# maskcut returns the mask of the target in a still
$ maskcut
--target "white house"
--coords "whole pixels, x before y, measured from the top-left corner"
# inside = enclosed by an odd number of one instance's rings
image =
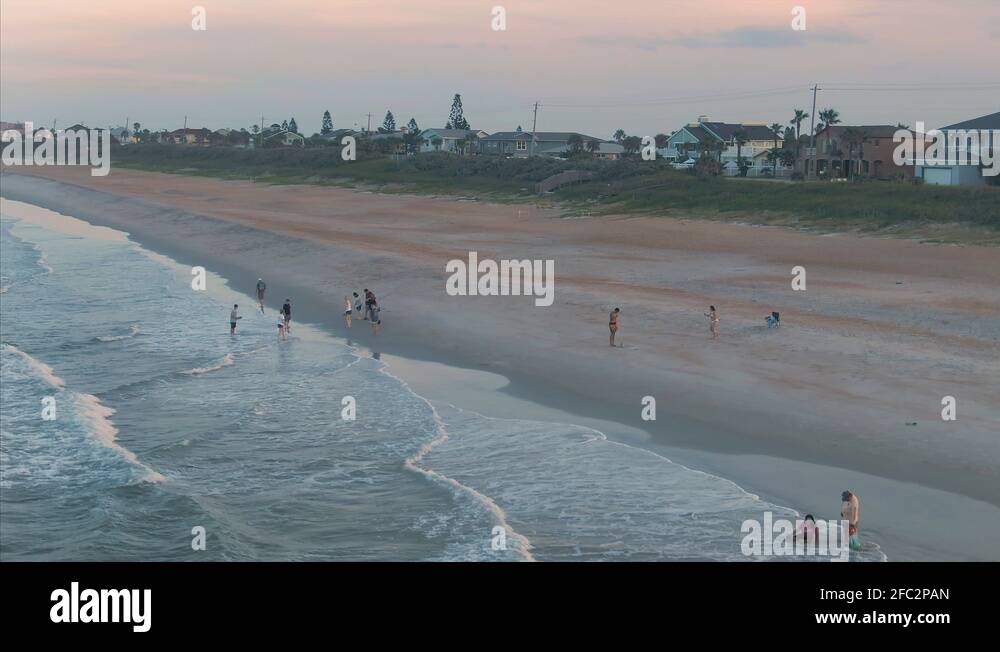
[[[283,146],[291,146],[304,147],[305,143],[304,137],[300,134],[287,130],[283,130],[265,136],[264,142],[272,145],[277,143]]]

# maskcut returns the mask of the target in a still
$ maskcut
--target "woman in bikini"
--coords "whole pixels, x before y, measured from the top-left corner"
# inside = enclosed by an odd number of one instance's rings
[[[615,347],[615,336],[618,329],[618,320],[620,312],[620,308],[616,308],[609,313],[610,346]]]
[[[706,317],[708,317],[710,321],[710,330],[712,334],[712,339],[717,339],[719,336],[719,328],[720,320],[717,312],[715,306],[710,306],[710,312],[704,313]]]

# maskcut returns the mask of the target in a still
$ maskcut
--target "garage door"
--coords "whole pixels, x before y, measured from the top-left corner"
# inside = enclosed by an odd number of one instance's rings
[[[944,168],[938,167],[923,167],[924,180],[926,184],[941,185],[951,185],[952,181],[952,168],[948,167]]]

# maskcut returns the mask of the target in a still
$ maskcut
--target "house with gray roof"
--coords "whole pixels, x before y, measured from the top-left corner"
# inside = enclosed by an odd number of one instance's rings
[[[586,145],[590,141],[607,143],[602,139],[575,132],[534,132],[534,139],[532,132],[523,131],[519,128],[516,132],[497,132],[481,139],[479,143],[479,153],[498,155],[517,158],[525,158],[529,156],[540,156],[561,157],[570,152],[570,140],[574,135],[580,137],[585,145],[583,151],[588,151]],[[605,153],[608,158],[616,154],[610,147]]]
[[[774,134],[767,125],[760,123],[729,123],[712,121],[706,116],[700,116],[697,122],[690,123],[672,133],[668,140],[667,146],[658,150],[658,156],[680,163],[690,159],[697,159],[704,151],[709,151],[720,158],[723,164],[730,163],[736,164],[739,154],[753,166],[763,165],[766,161],[765,155],[770,150],[783,147],[783,138]],[[737,147],[736,136],[741,130],[747,136],[747,142]],[[718,146],[722,148],[721,155],[717,151]]]
[[[422,131],[423,142],[419,151],[424,152],[445,152],[456,153],[467,150],[478,151],[478,140],[490,135],[483,130],[463,129],[429,128]]]
[[[1000,151],[1000,111],[950,125],[939,129],[944,134],[944,141],[951,151],[945,161],[918,160],[913,177],[923,179],[925,183],[935,185],[976,185],[997,184],[1000,179],[1000,163],[995,160]],[[955,142],[961,150],[962,156],[955,156]]]

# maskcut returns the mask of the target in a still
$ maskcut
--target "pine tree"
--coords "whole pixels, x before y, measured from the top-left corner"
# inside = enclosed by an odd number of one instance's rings
[[[320,133],[324,135],[328,135],[332,133],[333,129],[333,125],[332,118],[330,113],[327,109],[323,114],[322,121],[321,131]]]
[[[288,123],[288,128],[291,132],[296,133],[298,133],[298,129],[297,124],[294,118],[293,116]]]
[[[415,132],[419,131],[418,124],[412,116],[407,125],[408,131]]]
[[[287,131],[289,126],[288,121],[286,120],[284,120],[281,125],[281,129]]]
[[[391,111],[392,110],[388,110],[384,119],[381,129],[384,133],[393,133],[396,129],[396,125],[394,117]]]
[[[452,129],[470,129],[469,124],[464,117],[461,96],[456,93],[453,100],[448,121],[446,128]]]

